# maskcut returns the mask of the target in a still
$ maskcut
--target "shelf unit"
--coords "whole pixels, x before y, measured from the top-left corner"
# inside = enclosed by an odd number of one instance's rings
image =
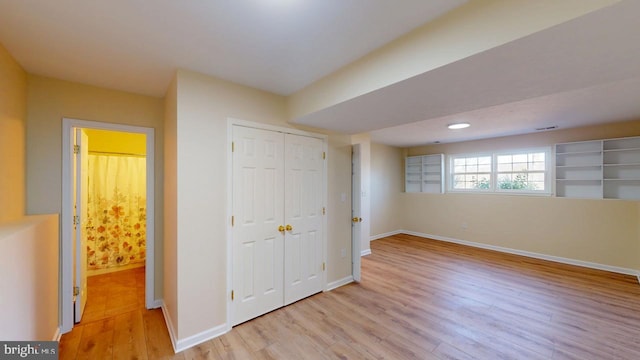
[[[406,158],[405,163],[405,192],[444,193],[444,154],[435,154],[433,155],[411,156]]]
[[[556,196],[561,197],[618,199],[640,200],[640,137],[629,137],[631,138],[610,139],[559,144],[555,145],[556,168]]]

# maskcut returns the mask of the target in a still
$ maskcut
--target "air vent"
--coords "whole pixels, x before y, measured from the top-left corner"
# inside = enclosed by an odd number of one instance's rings
[[[536,131],[546,131],[556,129],[559,127],[556,125],[552,126],[545,127],[535,128]]]

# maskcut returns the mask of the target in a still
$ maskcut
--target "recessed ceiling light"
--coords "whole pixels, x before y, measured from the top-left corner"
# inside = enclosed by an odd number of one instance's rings
[[[466,128],[470,126],[470,124],[465,122],[461,122],[463,123],[458,123],[450,124],[447,126],[448,128],[453,130],[462,129]]]

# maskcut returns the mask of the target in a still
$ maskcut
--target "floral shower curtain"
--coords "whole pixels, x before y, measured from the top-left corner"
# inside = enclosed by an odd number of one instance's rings
[[[88,265],[88,270],[99,270],[119,267],[132,264],[145,262],[146,236],[146,161],[145,157],[110,155],[102,155],[90,154],[88,158],[89,183],[88,190],[88,201],[85,227],[87,239]]]

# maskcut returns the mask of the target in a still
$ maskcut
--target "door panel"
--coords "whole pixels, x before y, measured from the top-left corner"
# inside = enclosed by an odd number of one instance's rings
[[[358,218],[359,219],[361,215],[361,187],[360,144],[353,145],[352,158],[352,219]],[[359,282],[361,281],[361,222],[352,220],[352,272],[354,281]]]
[[[235,224],[232,230],[233,261],[234,307],[233,323],[237,324],[258,316],[282,306],[283,302],[283,279],[284,247],[283,234],[278,231],[278,227],[284,224],[284,138],[281,133],[236,126],[232,130],[235,149],[232,156],[233,166],[232,202]]]
[[[321,139],[289,134],[285,134],[285,141],[286,146],[285,155],[285,223],[293,228],[285,233],[284,298],[284,304],[286,305],[321,291],[323,286],[321,275],[324,255],[322,240],[323,236],[322,201],[322,178],[324,169],[323,150],[323,143]]]

